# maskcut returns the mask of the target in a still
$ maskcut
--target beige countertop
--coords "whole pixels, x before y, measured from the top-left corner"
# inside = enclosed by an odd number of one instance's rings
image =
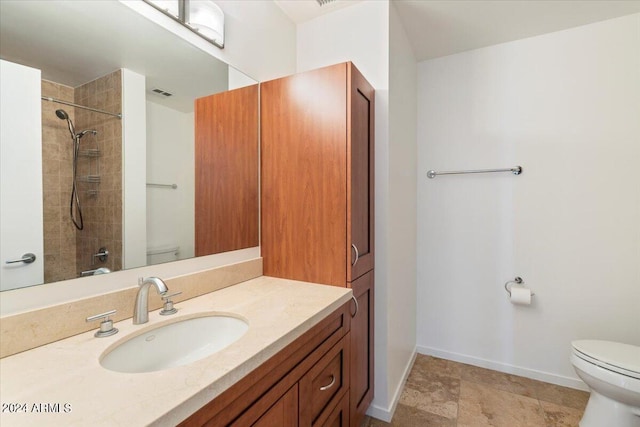
[[[264,276],[176,304],[179,312],[172,316],[160,316],[158,311],[150,312],[148,324],[133,325],[130,318],[114,324],[121,332],[106,338],[95,338],[91,331],[5,358],[0,360],[0,400],[2,404],[0,424],[6,426],[60,425],[65,426],[114,426],[173,425],[183,420],[274,355],[351,298],[351,289],[311,284]],[[205,312],[210,313],[229,313],[244,318],[249,324],[249,329],[239,340],[217,353],[187,365],[154,372],[130,374],[109,371],[99,364],[100,356],[111,346],[163,323]],[[149,298],[159,297],[151,291]]]

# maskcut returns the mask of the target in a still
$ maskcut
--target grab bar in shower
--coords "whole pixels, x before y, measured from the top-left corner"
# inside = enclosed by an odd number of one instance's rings
[[[494,169],[469,170],[457,171],[441,171],[437,172],[433,170],[429,170],[427,173],[427,177],[432,179],[439,175],[469,174],[478,173],[483,173],[506,172],[510,172],[516,175],[520,175],[523,170],[521,166],[516,166],[512,168]]]

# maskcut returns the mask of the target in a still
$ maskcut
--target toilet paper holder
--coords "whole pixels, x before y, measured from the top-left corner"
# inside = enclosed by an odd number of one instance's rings
[[[514,284],[520,285],[524,285],[524,280],[520,277],[516,277],[512,280],[506,282],[504,286],[506,291],[509,295],[510,298],[511,296],[511,287]],[[531,296],[532,296],[536,295],[532,291]]]

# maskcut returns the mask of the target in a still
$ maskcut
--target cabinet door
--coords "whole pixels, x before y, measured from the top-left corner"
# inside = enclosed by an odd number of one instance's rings
[[[346,147],[347,123],[346,109],[347,91],[347,66],[345,63],[262,83],[261,87],[261,247],[264,275],[345,287],[347,274],[347,226],[345,222],[347,215],[347,151]]]
[[[348,123],[350,127],[348,131],[348,159],[347,204],[349,208],[347,220],[347,242],[348,246],[347,250],[351,255],[347,260],[347,281],[352,281],[374,268],[374,90],[354,66],[349,63],[350,84],[348,98]]]
[[[296,384],[269,409],[265,414],[260,417],[258,421],[251,425],[254,427],[272,427],[276,426],[287,427],[298,427],[298,385]]]
[[[254,85],[201,98],[195,100],[195,255],[199,256],[258,246],[258,127],[258,86]]]
[[[349,427],[349,395],[345,394],[342,399],[339,403],[332,411],[329,416],[327,420],[323,425],[325,427]]]
[[[373,398],[374,376],[374,274],[372,269],[350,284],[357,302],[353,307],[351,324],[351,328],[350,399],[350,426],[358,427],[367,409]]]

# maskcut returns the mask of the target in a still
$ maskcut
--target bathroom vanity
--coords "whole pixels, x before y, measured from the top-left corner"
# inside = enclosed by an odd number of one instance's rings
[[[348,410],[351,290],[262,276],[257,278],[185,301],[177,302],[178,313],[172,316],[160,316],[158,311],[150,312],[148,324],[135,325],[128,319],[115,323],[119,333],[105,338],[95,338],[93,330],[1,359],[2,382],[0,386],[3,407],[0,424],[13,426],[50,425],[256,425],[260,426],[287,425],[334,425],[347,425]],[[246,333],[232,344],[216,353],[185,365],[144,373],[122,373],[106,369],[99,363],[104,355],[123,342],[165,324],[203,315],[229,315],[244,320],[249,326]]]

